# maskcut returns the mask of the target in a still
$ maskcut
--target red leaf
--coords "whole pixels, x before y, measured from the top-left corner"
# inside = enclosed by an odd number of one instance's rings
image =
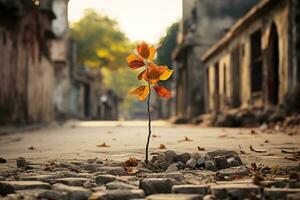
[[[159,96],[164,98],[168,98],[167,99],[171,97],[171,92],[169,90],[162,86],[156,85],[158,86],[154,86],[154,89]]]

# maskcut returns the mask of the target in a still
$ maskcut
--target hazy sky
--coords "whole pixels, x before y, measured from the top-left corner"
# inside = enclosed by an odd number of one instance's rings
[[[182,0],[69,0],[69,19],[71,23],[79,20],[83,15],[85,9],[94,9],[98,12],[105,14],[118,21],[121,30],[126,34],[128,38],[134,41],[144,41],[152,43],[157,43],[159,38],[165,34],[166,28],[172,24],[172,23],[181,19],[182,11]]]

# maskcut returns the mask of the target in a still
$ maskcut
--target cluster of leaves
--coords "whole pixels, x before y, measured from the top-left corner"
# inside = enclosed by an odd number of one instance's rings
[[[83,18],[79,22],[72,24],[71,32],[71,36],[76,42],[78,46],[78,60],[79,64],[90,67],[105,67],[111,69],[116,69],[126,65],[126,63],[123,58],[129,53],[132,48],[132,46],[126,36],[118,29],[117,22],[111,19],[106,16],[101,15],[92,10],[87,10]]]
[[[127,61],[130,68],[134,70],[141,70],[137,77],[138,80],[143,80],[147,82],[147,85],[141,85],[129,93],[137,98],[141,101],[145,100],[149,95],[153,88],[159,96],[165,98],[171,98],[171,92],[166,88],[158,84],[159,81],[163,81],[169,79],[173,72],[173,70],[169,70],[167,66],[160,66],[156,65],[153,61],[156,51],[156,46],[150,46],[144,42],[140,43],[142,44],[138,44],[136,50],[138,54],[131,54],[127,57]]]

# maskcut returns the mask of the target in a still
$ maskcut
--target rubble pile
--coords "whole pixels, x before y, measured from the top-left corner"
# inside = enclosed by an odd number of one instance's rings
[[[196,153],[179,153],[169,150],[152,156],[151,164],[146,165],[145,163],[132,158],[124,162],[94,159],[85,160],[51,161],[44,163],[32,163],[23,158],[19,158],[15,161],[9,160],[5,163],[0,164],[0,191],[1,199],[8,199],[12,200],[23,199],[79,200],[128,200],[132,199],[147,200],[173,200],[178,199],[182,200],[215,199],[300,199],[300,166],[279,169],[266,166],[260,166],[253,163],[244,166],[237,152],[233,151],[221,150],[212,151],[205,154]],[[13,167],[8,167],[12,162],[16,162]]]

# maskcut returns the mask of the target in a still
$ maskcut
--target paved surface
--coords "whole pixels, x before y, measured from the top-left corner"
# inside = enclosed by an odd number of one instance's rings
[[[139,158],[143,158],[144,148],[146,142],[147,130],[147,122],[143,121],[119,122],[100,122],[96,121],[82,122],[70,121],[62,126],[54,125],[50,128],[9,134],[4,134],[0,135],[0,156],[11,161],[21,156],[31,160],[39,161],[53,159],[84,159],[97,157],[101,159],[110,158],[108,159],[124,160],[130,156]],[[255,134],[251,133],[251,129],[207,128],[201,128],[189,125],[171,125],[162,121],[155,121],[153,124],[153,134],[158,137],[151,137],[150,152],[162,151],[158,148],[162,143],[169,149],[175,150],[177,152],[192,152],[197,151],[198,146],[205,149],[203,152],[219,149],[235,150],[238,152],[243,151],[247,154],[241,154],[240,156],[245,163],[253,162],[279,166],[298,165],[299,161],[294,161],[283,158],[290,156],[281,152],[281,150],[296,151],[300,151],[300,135],[289,136],[287,134],[275,132],[269,133],[263,133],[258,129],[255,130]],[[248,149],[251,144],[255,150],[266,150],[266,153],[258,153]],[[104,142],[112,147],[96,147],[96,145],[104,143]],[[187,137],[193,141],[178,142]],[[32,146],[34,150],[27,149]]]

